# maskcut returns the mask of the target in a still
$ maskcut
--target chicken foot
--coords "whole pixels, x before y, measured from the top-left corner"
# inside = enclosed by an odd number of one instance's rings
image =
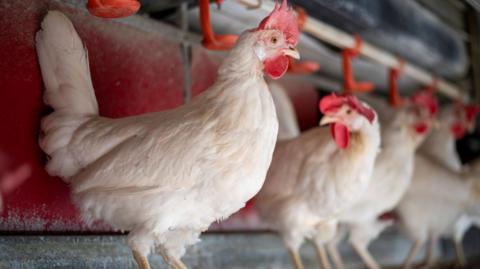
[[[404,264],[403,269],[411,269],[412,267],[413,260],[421,246],[423,242],[420,240],[416,240],[405,260]]]
[[[381,267],[379,265],[371,255],[368,251],[365,245],[357,243],[358,242],[352,242],[353,247],[357,253],[362,259],[369,269],[381,269]]]
[[[301,259],[301,257],[298,251],[299,250],[296,250],[289,248],[288,251],[293,264],[295,269],[304,269]]]
[[[147,257],[141,254],[140,253],[140,252],[133,250],[133,255],[139,269],[150,269],[150,266]]]
[[[438,242],[437,238],[431,235],[429,236],[428,249],[427,256],[423,264],[420,268],[423,269],[427,269],[432,268],[434,267],[436,263],[435,256],[435,248]]]
[[[170,265],[171,265],[173,269],[188,269],[186,265],[180,260],[175,260],[170,263]]]
[[[466,266],[467,262],[465,256],[463,246],[461,241],[457,241],[456,239],[454,246],[455,244],[455,249],[457,258],[457,262],[458,264],[461,268]]]
[[[338,247],[336,242],[331,242],[327,244],[327,249],[329,254],[332,259],[333,264],[335,268],[336,269],[345,269],[345,267],[341,256],[338,250]]]
[[[328,257],[325,249],[323,244],[319,244],[315,243],[315,246],[317,251],[317,255],[319,258],[322,268],[323,269],[331,269],[331,265],[330,265]]]
[[[167,264],[168,264],[174,269],[188,269],[188,267],[179,259],[172,258],[170,255],[168,255],[164,249],[160,249],[159,253]]]

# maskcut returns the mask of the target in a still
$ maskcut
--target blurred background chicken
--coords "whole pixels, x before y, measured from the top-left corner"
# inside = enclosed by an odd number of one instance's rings
[[[480,202],[480,183],[476,178],[479,176],[473,171],[459,173],[449,169],[442,164],[421,154],[417,154],[415,160],[415,166],[410,187],[401,201],[398,206],[397,211],[404,229],[407,233],[414,241],[414,243],[405,261],[404,266],[405,269],[412,267],[413,260],[420,249],[428,239],[429,240],[428,253],[426,258],[425,265],[430,268],[435,264],[434,250],[440,237],[448,237],[452,235],[454,225],[461,215],[469,208],[476,205]]]
[[[434,124],[438,106],[436,100],[430,93],[422,91],[413,95],[405,107],[392,110],[391,120],[382,125],[381,132],[381,150],[376,160],[371,180],[366,191],[359,200],[350,207],[339,214],[340,223],[349,231],[349,240],[366,265],[371,269],[381,268],[368,251],[368,246],[387,226],[391,224],[391,220],[379,220],[380,215],[393,209],[399,201],[409,186],[413,170],[415,151],[423,141]],[[338,269],[345,268],[335,247],[330,245],[329,251]],[[333,240],[333,245],[338,240]]]
[[[44,101],[55,110],[41,121],[42,134],[40,145],[50,158],[46,167],[49,174],[61,177],[71,185],[73,200],[87,221],[99,219],[120,230],[130,230],[127,241],[140,268],[149,268],[147,257],[153,247],[161,254],[166,262],[175,268],[186,268],[180,259],[186,247],[198,241],[198,236],[214,221],[223,219],[244,206],[245,202],[257,193],[263,184],[275,144],[278,126],[273,102],[263,77],[263,72],[273,78],[280,78],[288,68],[288,57],[299,58],[298,52],[294,49],[299,35],[296,17],[284,0],[254,29],[244,32],[219,69],[216,83],[188,104],[172,110],[118,119],[100,117],[91,78],[85,49],[71,22],[60,12],[52,11],[47,14],[37,35],[37,50],[45,87]]]
[[[462,267],[467,265],[468,261],[467,261],[463,247],[463,240],[466,232],[473,226],[480,228],[480,202],[473,202],[467,206],[466,210],[461,215],[455,223],[453,229],[452,234],[448,235],[454,240],[455,248],[457,256],[458,265]],[[473,174],[477,182],[480,181],[480,159],[479,159],[468,165],[469,173]]]
[[[462,164],[455,145],[457,139],[461,138],[475,127],[475,121],[477,108],[474,106],[457,103],[444,106],[441,110],[439,115],[438,128],[431,133],[420,149],[416,161],[416,171],[414,175],[414,183],[399,208],[400,214],[408,232],[416,240],[405,263],[407,268],[421,245],[428,239],[429,241],[428,255],[426,259],[426,264],[431,267],[435,262],[434,252],[440,237],[450,238],[454,240],[458,261],[462,266],[466,264],[462,243],[463,236],[467,229],[473,224],[477,213],[474,208],[478,208],[478,198],[475,194],[462,196],[470,187],[475,191],[476,185],[475,180],[480,174],[473,169],[469,171]],[[428,183],[439,189],[436,193],[422,185]],[[418,214],[422,214],[423,218],[417,220]],[[413,203],[418,203],[417,208],[413,208]],[[421,231],[411,231],[417,228]],[[442,217],[436,216],[441,212]],[[443,194],[449,194],[443,198]]]
[[[324,115],[319,125],[330,125],[330,128],[315,128],[305,132],[294,138],[279,141],[276,146],[271,166],[268,173],[266,182],[256,198],[256,206],[262,218],[274,229],[279,232],[290,254],[296,269],[303,268],[298,250],[304,239],[312,240],[316,246],[323,268],[328,268],[329,264],[324,248],[324,243],[331,239],[335,233],[337,224],[337,213],[349,206],[363,193],[370,179],[374,161],[378,151],[380,142],[379,127],[375,112],[365,104],[352,95],[339,96],[332,94],[323,98],[320,102],[320,110]]]
[[[461,139],[467,132],[472,132],[475,126],[476,115],[479,109],[474,105],[468,105],[461,103],[452,103],[442,107],[439,114],[437,127],[435,131],[430,134],[420,148],[420,152],[426,156],[436,160],[445,165],[450,169],[459,172],[462,170],[462,163],[456,148],[456,140]]]

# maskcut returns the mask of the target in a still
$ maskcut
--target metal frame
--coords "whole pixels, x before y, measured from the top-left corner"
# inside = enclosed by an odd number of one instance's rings
[[[341,48],[352,48],[355,44],[355,37],[347,33],[322,22],[314,18],[307,16],[306,22],[302,31],[311,35],[322,41],[334,46]],[[468,101],[469,97],[467,93],[463,93],[457,86],[409,62],[405,62],[403,74],[423,84],[428,85],[436,83],[436,87],[439,92],[450,98],[459,100]],[[390,53],[380,49],[373,45],[364,41],[360,50],[360,54],[373,61],[389,68],[396,68],[401,65],[401,60],[396,56]],[[264,1],[259,8],[268,12],[273,9],[273,1]],[[258,4],[258,0],[237,0],[237,2],[246,6],[253,6]]]

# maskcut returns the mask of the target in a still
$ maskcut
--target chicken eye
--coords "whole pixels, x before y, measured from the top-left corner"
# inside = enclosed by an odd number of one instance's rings
[[[276,44],[278,40],[278,38],[274,36],[274,37],[271,38],[271,42],[272,44]]]
[[[350,115],[352,113],[351,109],[347,109],[346,112],[346,114]]]

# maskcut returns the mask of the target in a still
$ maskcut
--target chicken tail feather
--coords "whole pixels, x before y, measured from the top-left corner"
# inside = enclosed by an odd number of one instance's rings
[[[66,178],[76,173],[79,169],[73,156],[68,156],[67,146],[75,130],[86,121],[92,117],[98,115],[98,106],[91,80],[87,52],[81,40],[69,19],[59,11],[49,11],[41,24],[41,30],[36,33],[36,47],[45,88],[44,95],[44,102],[53,108],[54,112],[43,119],[41,124],[42,132],[40,140],[40,147],[51,157],[46,167],[49,174]]]

